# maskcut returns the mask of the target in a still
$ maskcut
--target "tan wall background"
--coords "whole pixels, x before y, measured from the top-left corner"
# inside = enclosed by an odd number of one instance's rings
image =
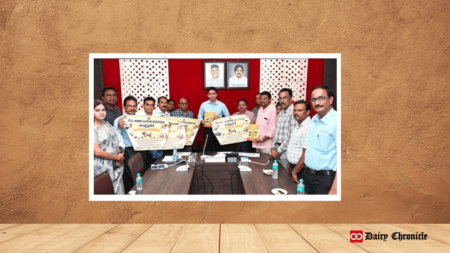
[[[234,223],[450,223],[450,166],[448,149],[450,134],[449,96],[450,64],[450,5],[449,1],[280,1],[112,1],[5,1],[0,4],[1,95],[3,99],[1,108],[0,205],[0,223],[7,223]],[[88,53],[342,53],[342,202],[88,202],[89,71]]]

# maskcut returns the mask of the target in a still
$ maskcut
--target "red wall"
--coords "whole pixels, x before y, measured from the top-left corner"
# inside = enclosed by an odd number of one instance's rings
[[[206,90],[203,87],[203,63],[204,59],[170,59],[168,63],[169,67],[170,98],[174,99],[177,105],[179,97],[185,97],[189,100],[189,105],[188,109],[194,113],[194,117],[197,117],[201,103],[207,100]],[[218,95],[217,99],[226,104],[231,115],[237,111],[237,101],[242,98],[246,99],[248,103],[248,109],[252,110],[256,105],[254,97],[259,92],[260,70],[260,59],[214,59],[218,61],[233,61],[237,60],[246,61],[250,61],[250,74],[249,78],[250,84],[248,90],[218,90]],[[103,59],[104,83],[105,87],[110,86],[114,87],[118,92],[118,98],[117,107],[122,108],[121,102],[120,73],[118,59]],[[307,91],[307,101],[309,101],[311,89],[315,86],[322,85],[324,61],[323,59],[309,59],[308,68]],[[197,135],[196,141],[203,141],[203,130],[202,127]],[[277,98],[277,94],[272,94],[273,98]],[[315,111],[311,109],[311,114],[314,115]]]

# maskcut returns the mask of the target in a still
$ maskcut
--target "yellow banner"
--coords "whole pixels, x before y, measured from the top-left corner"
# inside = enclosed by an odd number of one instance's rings
[[[213,132],[221,145],[243,142],[247,140],[248,127],[251,122],[247,115],[237,115],[235,116],[231,116],[222,118],[212,121],[213,128]]]

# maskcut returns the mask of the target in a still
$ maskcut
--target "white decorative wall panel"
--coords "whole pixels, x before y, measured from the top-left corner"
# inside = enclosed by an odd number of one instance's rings
[[[146,96],[153,96],[156,100],[161,96],[169,97],[168,59],[121,59],[119,63],[121,80],[122,100],[129,95],[132,95],[136,97],[138,101],[138,111],[141,107]]]
[[[307,75],[308,59],[261,59],[260,63],[260,92],[265,91],[269,91],[272,96],[272,102],[275,106],[277,102],[279,90],[283,88],[291,88],[293,92],[293,100],[296,101],[302,99],[306,100],[306,89]]]

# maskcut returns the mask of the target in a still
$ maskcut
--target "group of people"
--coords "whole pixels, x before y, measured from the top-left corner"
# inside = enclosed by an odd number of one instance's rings
[[[257,106],[251,111],[247,109],[248,103],[243,97],[237,101],[237,111],[233,115],[247,115],[251,122],[259,125],[259,137],[251,140],[236,144],[236,151],[248,152],[253,151],[269,154],[281,164],[296,183],[302,178],[305,185],[306,194],[336,194],[337,190],[336,176],[337,160],[337,113],[332,107],[334,96],[333,92],[326,86],[317,86],[312,89],[310,103],[303,100],[294,102],[292,90],[288,88],[282,88],[278,94],[278,102],[276,106],[271,105],[272,95],[267,91],[256,94],[255,98]],[[102,90],[102,100],[94,101],[94,118],[95,140],[94,144],[95,166],[95,176],[106,170],[110,175],[117,194],[127,193],[133,186],[131,174],[126,165],[127,160],[139,152],[144,160],[144,165],[146,169],[158,158],[163,155],[161,151],[135,151],[124,127],[124,121],[119,108],[116,106],[117,98],[117,91],[111,87],[107,87]],[[178,100],[179,109],[174,110],[175,101],[162,96],[157,99],[157,107],[155,107],[156,100],[152,97],[145,98],[142,106],[142,110],[138,111],[137,99],[132,96],[127,96],[123,103],[125,115],[141,115],[194,118],[193,112],[188,110],[188,99],[183,97]],[[210,87],[207,91],[208,100],[202,103],[199,110],[198,117],[204,127],[205,151],[222,151],[222,147],[213,132],[211,127],[205,124],[205,112],[216,112],[213,120],[230,115],[227,106],[217,99],[218,93],[216,88]],[[311,106],[317,113],[312,119],[310,116]],[[191,151],[193,147],[186,147],[181,151]]]

